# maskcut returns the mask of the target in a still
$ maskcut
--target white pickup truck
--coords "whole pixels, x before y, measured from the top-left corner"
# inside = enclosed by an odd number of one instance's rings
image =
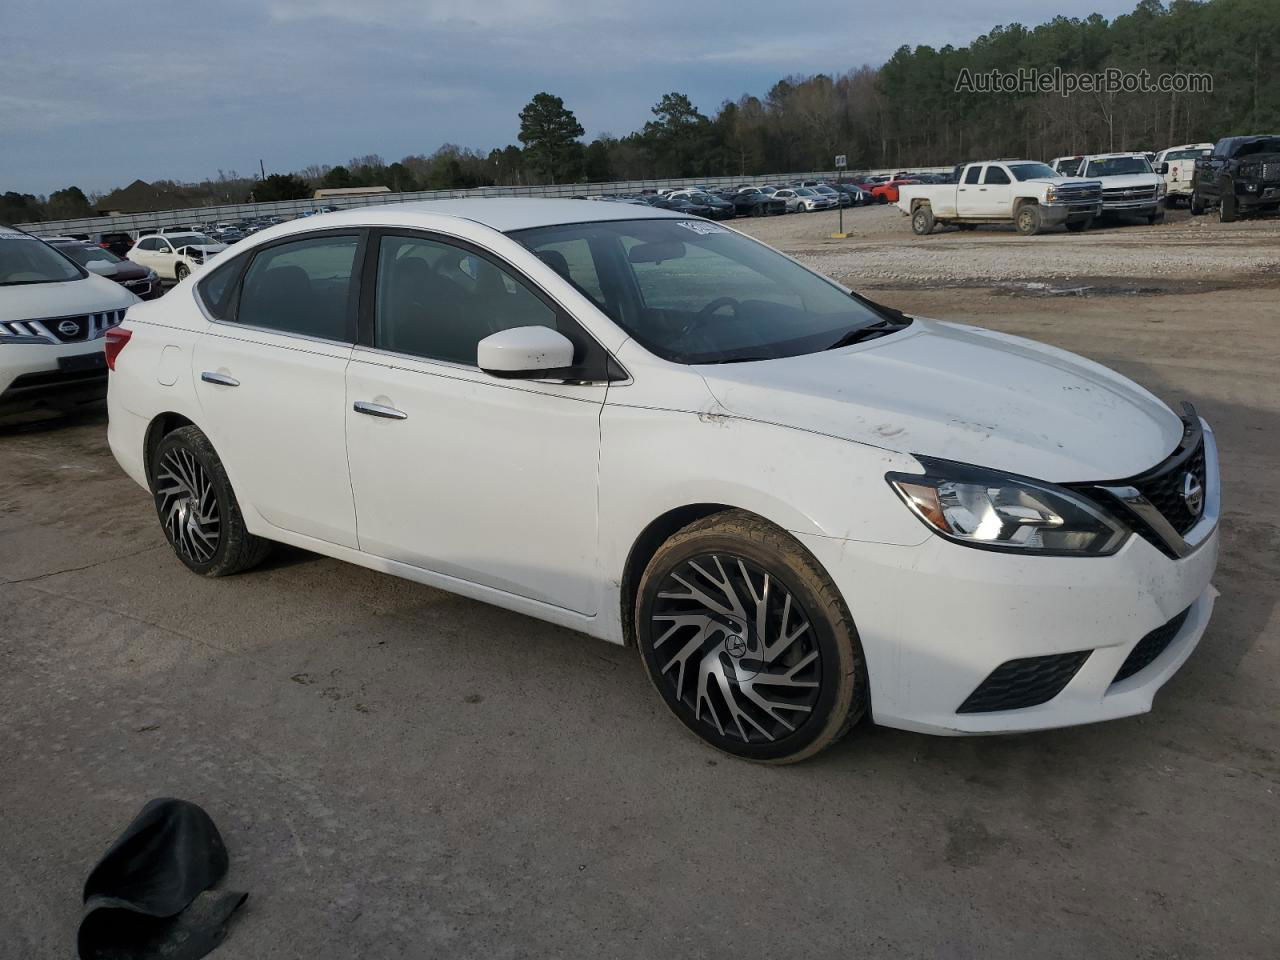
[[[1110,153],[1107,154],[1056,158],[1052,166],[1059,174],[1085,177],[1102,181],[1102,215],[1109,217],[1137,217],[1146,219],[1150,225],[1163,221],[1165,213],[1164,200],[1166,187],[1164,176],[1167,167],[1162,164],[1154,168],[1144,153]]]
[[[1166,185],[1166,203],[1171,206],[1178,200],[1185,200],[1189,203],[1193,189],[1192,183],[1197,159],[1211,155],[1214,146],[1211,142],[1170,147],[1157,154],[1153,163],[1158,171],[1162,163],[1167,165],[1164,177]]]
[[[1085,230],[1102,209],[1102,187],[1100,183],[1060,175],[1044,163],[1022,160],[1001,160],[968,164],[959,170],[956,183],[901,185],[897,206],[910,217],[913,231],[920,236],[930,233],[936,224],[955,224],[962,229],[971,229],[982,223],[1013,223],[1023,235],[1035,235],[1046,227],[1061,224],[1073,231]]]

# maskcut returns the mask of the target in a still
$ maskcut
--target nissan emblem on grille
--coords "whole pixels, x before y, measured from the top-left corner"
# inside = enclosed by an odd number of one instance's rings
[[[1197,517],[1201,514],[1204,503],[1204,493],[1202,484],[1194,473],[1189,472],[1184,475],[1182,494],[1185,504],[1192,515]]]
[[[71,320],[65,320],[57,325],[57,332],[65,337],[69,337],[77,335],[80,330],[79,324]]]

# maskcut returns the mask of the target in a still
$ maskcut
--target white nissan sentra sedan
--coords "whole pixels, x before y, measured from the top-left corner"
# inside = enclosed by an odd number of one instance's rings
[[[1211,617],[1219,508],[1218,462],[1212,430],[1188,405],[1180,416],[1138,385],[1084,358],[1013,336],[899,313],[872,303],[751,238],[718,224],[659,209],[584,201],[490,198],[368,207],[279,225],[235,246],[159,300],[130,307],[123,325],[108,332],[110,446],[124,470],[150,493],[175,555],[195,573],[216,577],[249,569],[278,541],[471,597],[638,649],[654,686],[681,723],[718,749],[759,761],[798,761],[836,740],[864,715],[884,725],[942,734],[1027,731],[1139,714],[1192,652]]]

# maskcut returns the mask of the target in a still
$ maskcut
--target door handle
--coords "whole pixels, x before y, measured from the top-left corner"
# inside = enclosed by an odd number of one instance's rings
[[[356,401],[353,405],[353,410],[358,413],[386,419],[403,420],[407,419],[407,414],[402,411],[390,406],[364,401]]]
[[[208,383],[230,387],[236,387],[240,385],[239,381],[228,375],[215,372],[206,371],[201,374],[201,380]]]

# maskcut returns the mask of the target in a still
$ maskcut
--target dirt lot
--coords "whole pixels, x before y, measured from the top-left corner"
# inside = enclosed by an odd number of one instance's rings
[[[1025,238],[997,230],[916,238],[891,209],[849,212],[852,241],[827,241],[835,215],[791,216],[747,227],[895,307],[1033,336],[1088,355],[1142,381],[1170,402],[1190,398],[1217,428],[1225,478],[1224,538],[1216,616],[1199,649],[1143,718],[1033,736],[950,740],[865,728],[816,760],[790,769],[761,768],[721,758],[683,734],[652,693],[636,655],[506,612],[300,552],[282,552],[262,571],[217,582],[194,579],[168,554],[146,496],[121,475],[106,449],[103,417],[0,432],[0,813],[0,954],[29,958],[71,955],[82,878],[107,844],[149,797],[174,794],[201,802],[221,826],[233,856],[228,884],[252,892],[218,957],[614,957],[1241,958],[1276,956],[1280,849],[1280,503],[1274,495],[1280,470],[1280,221],[1220,225],[1175,214],[1166,225]]]

